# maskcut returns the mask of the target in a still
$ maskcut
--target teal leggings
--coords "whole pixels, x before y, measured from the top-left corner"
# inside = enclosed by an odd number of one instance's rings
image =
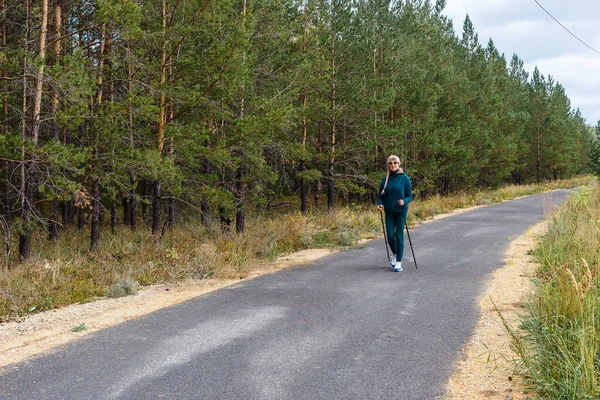
[[[386,232],[389,246],[393,254],[395,254],[398,261],[402,260],[404,249],[404,219],[402,211],[397,213],[385,213],[386,228]]]

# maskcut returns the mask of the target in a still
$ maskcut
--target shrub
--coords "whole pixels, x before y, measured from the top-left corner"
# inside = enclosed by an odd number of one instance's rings
[[[104,294],[106,297],[113,298],[123,297],[137,293],[139,286],[138,282],[132,279],[127,279],[119,282],[113,285],[112,285],[105,289]]]

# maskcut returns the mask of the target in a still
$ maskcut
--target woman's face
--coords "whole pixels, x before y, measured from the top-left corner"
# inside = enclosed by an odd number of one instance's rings
[[[389,161],[388,163],[388,167],[391,172],[394,172],[398,170],[399,168],[399,162],[397,161]]]

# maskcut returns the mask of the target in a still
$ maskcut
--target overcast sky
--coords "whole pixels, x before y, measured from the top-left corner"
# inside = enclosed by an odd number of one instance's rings
[[[587,123],[595,126],[600,119],[600,55],[587,47],[572,36],[537,5],[534,0],[448,0],[444,14],[452,19],[457,36],[462,37],[462,28],[465,17],[468,13],[479,36],[479,42],[485,47],[491,37],[500,52],[504,53],[508,63],[515,53],[524,61],[526,70],[531,74],[536,64],[545,78],[550,75],[564,87],[574,109],[579,108]],[[576,36],[596,51],[600,52],[600,0],[537,0],[541,5]]]

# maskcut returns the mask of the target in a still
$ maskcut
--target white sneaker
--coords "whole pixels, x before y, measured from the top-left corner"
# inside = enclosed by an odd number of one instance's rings
[[[394,270],[395,272],[399,272],[403,270],[402,267],[402,262],[397,262],[394,266]]]
[[[390,260],[391,266],[395,268],[396,264],[396,255],[392,255],[390,258]]]

